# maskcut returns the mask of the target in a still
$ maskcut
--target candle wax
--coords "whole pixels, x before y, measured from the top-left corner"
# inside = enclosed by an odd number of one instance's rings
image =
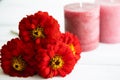
[[[72,4],[67,5],[64,7],[65,21],[65,31],[68,31],[78,36],[81,46],[84,52],[85,51],[89,51],[94,49],[98,46],[99,40],[99,8],[98,6],[93,4],[83,3],[82,7],[81,8],[79,3],[74,3]]]

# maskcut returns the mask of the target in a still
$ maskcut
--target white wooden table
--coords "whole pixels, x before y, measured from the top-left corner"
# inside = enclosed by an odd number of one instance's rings
[[[81,58],[78,62],[74,68],[74,70],[68,75],[65,78],[57,77],[49,79],[50,80],[88,80],[120,80],[120,44],[104,44],[100,43],[98,48],[94,50],[89,52],[85,52],[81,54]],[[32,14],[40,10],[49,12],[50,15],[57,19],[61,26],[60,29],[63,33],[64,31],[64,21],[63,6],[66,4],[79,1],[79,0],[41,0],[3,0],[1,1],[0,2],[0,49],[3,44],[6,44],[7,41],[13,39],[11,38],[17,37],[10,33],[10,30],[13,30],[18,32],[18,26],[19,22],[23,17],[27,15]],[[41,80],[45,80],[37,75],[36,75],[32,77],[24,78],[15,77],[11,77],[3,73],[1,67],[0,69],[0,80]]]

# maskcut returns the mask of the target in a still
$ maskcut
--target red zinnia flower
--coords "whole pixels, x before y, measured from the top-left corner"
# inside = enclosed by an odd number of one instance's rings
[[[34,14],[35,15],[30,15],[22,19],[20,23],[19,24],[19,34],[20,38],[24,41],[36,41],[34,42],[38,43],[42,42],[40,43],[46,42],[48,43],[55,40],[59,38],[60,34],[59,25],[57,21],[58,20],[56,20],[51,16],[49,16],[47,12],[42,12],[40,11]]]
[[[76,61],[80,58],[80,54],[82,50],[80,45],[79,38],[78,40],[77,36],[73,35],[72,33],[66,32],[65,34],[64,32],[61,36],[60,41],[64,42],[72,51],[76,60]]]
[[[7,42],[7,45],[4,45],[1,50],[1,66],[4,72],[5,73],[11,76],[25,77],[34,75],[36,73],[35,68],[35,61],[33,60],[34,54],[33,47],[32,43],[28,43],[26,44],[22,42],[22,41],[17,38],[13,39],[12,40]]]
[[[74,67],[75,63],[75,60],[71,50],[64,44],[62,43],[58,43],[60,44],[49,44],[48,48],[47,49],[43,49],[39,48],[37,52],[38,56],[37,54],[36,59],[38,62],[38,74],[45,78],[48,78],[56,76],[63,76],[63,77],[70,73]]]

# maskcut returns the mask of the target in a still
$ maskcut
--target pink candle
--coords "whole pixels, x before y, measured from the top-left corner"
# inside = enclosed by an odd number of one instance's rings
[[[84,52],[85,51],[89,51],[94,49],[98,46],[99,42],[99,6],[98,6],[94,4],[86,3],[82,4],[82,8],[79,3],[72,3],[74,4],[69,4],[64,7],[65,24],[65,31],[68,31],[78,36],[79,40],[80,40],[81,46]]]
[[[107,43],[119,43],[120,41],[120,0],[107,0],[103,2],[102,0],[99,0],[96,2],[100,3],[100,7],[101,5],[100,10],[100,42]]]

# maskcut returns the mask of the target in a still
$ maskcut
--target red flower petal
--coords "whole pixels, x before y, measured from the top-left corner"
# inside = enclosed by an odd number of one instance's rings
[[[54,40],[55,40],[59,39],[61,32],[60,34],[59,26],[58,22],[53,17],[49,16],[47,12],[43,12],[39,11],[33,15],[30,15],[22,19],[19,24],[19,36],[22,40],[26,42],[30,42],[32,41],[38,44],[41,42],[42,43],[50,43]],[[42,31],[39,30],[39,31],[36,32],[36,36],[33,35],[32,31],[38,28],[42,28],[44,30]],[[42,39],[40,35],[38,36],[37,32],[40,33],[46,37],[43,38]]]
[[[73,52],[76,62],[77,62],[78,59],[79,61],[80,55],[82,51],[79,40],[80,39],[76,38],[78,37],[68,32],[64,33],[61,35],[60,41],[64,42]]]
[[[47,78],[53,77],[59,75],[64,77],[65,76],[71,72],[75,64],[75,60],[71,50],[63,43],[60,43],[56,44],[49,44],[46,50],[46,53],[42,53],[40,54],[40,52],[43,52],[44,52],[41,48],[41,51],[39,50],[39,53],[36,53],[42,55],[40,56],[43,58],[38,58],[41,60],[37,60],[37,63],[39,63],[38,66],[38,72],[40,76]]]
[[[25,77],[34,75],[36,72],[36,67],[35,65],[36,63],[33,58],[34,58],[34,47],[32,43],[24,43],[20,40],[18,38],[16,38],[14,39],[10,40],[12,41],[8,41],[8,43],[2,47],[1,52],[1,66],[4,72],[5,73],[11,76]]]

